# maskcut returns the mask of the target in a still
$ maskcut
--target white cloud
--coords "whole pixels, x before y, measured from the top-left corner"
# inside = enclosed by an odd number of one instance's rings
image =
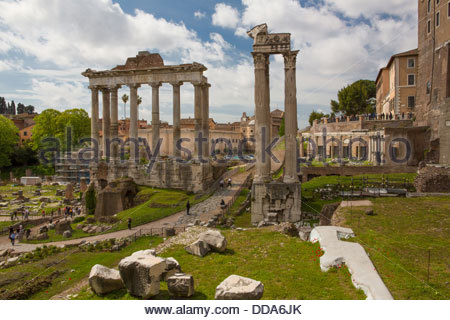
[[[206,17],[206,13],[201,11],[198,11],[194,12],[194,17],[198,19],[202,19]]]
[[[215,6],[215,11],[212,17],[212,21],[213,25],[214,25],[226,28],[235,28],[238,24],[240,19],[240,15],[238,10],[233,7],[228,5],[224,3],[220,3]]]
[[[327,4],[329,4],[331,8],[335,9],[343,13],[349,17],[356,18],[361,16],[370,17],[377,14],[389,14],[393,15],[404,16],[410,14],[416,15],[417,11],[415,5],[411,5],[412,0],[390,0],[388,4],[384,1],[372,1],[350,0],[325,0]]]

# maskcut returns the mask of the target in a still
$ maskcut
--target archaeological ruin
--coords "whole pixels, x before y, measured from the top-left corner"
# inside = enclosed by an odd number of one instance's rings
[[[272,34],[268,33],[268,28],[265,23],[254,28],[247,33],[254,40],[252,56],[254,60],[255,76],[255,142],[256,171],[252,188],[252,223],[257,224],[263,221],[270,222],[297,222],[301,220],[301,187],[297,173],[297,117],[296,62],[298,51],[291,51],[291,37],[290,33]],[[285,65],[285,141],[286,146],[285,157],[284,177],[282,182],[273,181],[271,174],[271,160],[265,150],[271,143],[270,102],[269,69],[270,59],[271,54],[283,54]]]
[[[136,57],[128,58],[125,65],[117,66],[111,70],[99,71],[88,69],[81,74],[88,78],[92,96],[91,148],[95,158],[107,163],[107,181],[112,181],[124,177],[130,177],[138,184],[156,187],[181,189],[193,192],[205,191],[212,182],[213,177],[212,168],[209,158],[209,93],[210,84],[203,74],[207,69],[204,65],[197,63],[167,66],[159,54],[152,54],[145,51],[139,53]],[[180,161],[188,155],[181,152],[180,119],[180,88],[185,83],[191,83],[194,87],[194,121],[195,139],[203,139],[198,143],[194,143],[193,160]],[[172,154],[155,156],[155,152],[160,146],[160,132],[159,89],[163,83],[170,83],[173,88],[173,121]],[[152,115],[151,146],[144,145],[138,134],[138,116],[139,112],[138,95],[138,89],[147,85],[152,87]],[[122,86],[128,86],[130,90],[130,124],[129,137],[126,144],[130,151],[130,156],[128,160],[124,159],[122,154],[125,146],[118,137],[118,89]],[[98,178],[98,161],[92,161],[90,169],[91,181],[97,182]],[[143,154],[150,149],[152,155],[150,160],[153,164],[151,170],[142,162]],[[99,129],[99,91],[102,95],[102,127]],[[102,134],[102,142],[98,139],[100,130]]]

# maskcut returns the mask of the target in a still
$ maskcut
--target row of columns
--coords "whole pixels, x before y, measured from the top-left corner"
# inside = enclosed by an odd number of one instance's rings
[[[121,86],[102,87],[98,86],[91,86],[91,138],[99,143],[99,91],[102,92],[103,111],[102,122],[102,142],[104,153],[106,153],[106,147],[112,140],[111,147],[111,157],[118,160],[119,154],[118,146],[119,140],[115,141],[118,137],[118,90]],[[209,158],[209,92],[210,84],[203,82],[194,82],[195,99],[194,104],[194,117],[196,138],[200,138],[200,133],[203,140],[202,147],[202,154],[199,156],[198,144],[195,142],[195,147],[194,154],[196,158]],[[171,84],[173,88],[173,156],[178,158],[182,155],[176,143],[181,139],[181,129],[180,125],[181,113],[181,92],[180,88],[183,82],[175,82]],[[156,150],[160,137],[160,119],[159,96],[159,89],[162,84],[161,82],[149,83],[152,88],[152,152]],[[141,84],[131,84],[127,85],[130,90],[130,119],[129,138],[138,141],[138,89]],[[139,151],[134,147],[130,149],[130,160],[134,161],[139,158]]]
[[[264,53],[252,52],[255,68],[255,133],[256,143],[255,147],[256,165],[255,182],[266,182],[271,180],[271,160],[265,150],[270,144],[271,121],[270,112],[270,83],[269,76],[270,54]],[[296,76],[296,58],[299,51],[291,51],[284,54],[285,72],[285,145],[286,143],[284,183],[292,183],[298,181],[297,168],[297,101]]]

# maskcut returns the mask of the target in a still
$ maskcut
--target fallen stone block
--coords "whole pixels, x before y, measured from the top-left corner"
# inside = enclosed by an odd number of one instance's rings
[[[186,251],[191,254],[194,255],[201,257],[203,257],[211,251],[211,249],[207,243],[202,240],[198,240],[186,247],[185,248]]]
[[[120,289],[124,287],[124,285],[120,275],[119,271],[105,267],[101,265],[97,264],[91,270],[89,278],[89,283],[92,289],[96,294],[103,295]]]
[[[139,254],[130,256],[121,260],[119,264],[119,269],[120,275],[127,289],[131,295],[146,299],[159,294],[160,288],[160,279],[166,268],[166,263],[164,259],[147,254]]]
[[[66,230],[65,232],[64,230],[63,237],[64,238],[71,238],[72,236],[72,232],[68,230]]]
[[[166,268],[164,274],[163,272],[161,280],[167,282],[168,278],[174,275],[182,272],[181,269],[181,267],[177,260],[172,257],[170,257],[165,259],[166,264]]]
[[[216,288],[215,299],[218,300],[258,300],[262,298],[264,291],[264,285],[259,281],[248,278],[235,275],[231,275],[226,279]]]
[[[218,231],[213,230],[209,230],[205,232],[204,232],[199,235],[199,240],[201,240],[207,243],[213,251],[222,252],[226,251],[227,246],[227,242],[225,237]]]
[[[192,276],[187,274],[177,273],[167,279],[168,292],[171,296],[178,297],[191,297],[194,293],[194,280]]]

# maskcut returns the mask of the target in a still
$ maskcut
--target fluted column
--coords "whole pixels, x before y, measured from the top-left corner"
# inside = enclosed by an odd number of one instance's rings
[[[267,104],[268,100],[270,97],[268,93],[269,89],[267,76],[269,63],[269,57],[267,54],[257,53],[252,53],[254,59],[255,71],[255,136],[256,142],[255,146],[256,162],[256,171],[254,179],[255,182],[264,182],[270,180],[270,160],[264,153],[264,149],[269,145],[270,133],[270,108]],[[267,167],[269,167],[269,172],[267,172]],[[269,119],[267,116],[269,112]]]
[[[103,108],[102,121],[102,125],[103,137],[102,141],[103,149],[103,157],[108,157],[111,155],[107,154],[107,149],[109,145],[111,139],[110,122],[111,117],[110,114],[110,89],[108,88],[103,88],[101,89],[102,93]]]
[[[177,158],[181,158],[181,152],[182,151],[177,148],[177,143],[181,137],[180,121],[181,115],[180,107],[181,103],[180,87],[182,84],[182,82],[176,82],[171,84],[173,87],[173,156]]]
[[[203,144],[203,158],[208,159],[210,155],[209,126],[209,89],[211,85],[207,83],[202,86],[202,131],[203,137],[205,140]]]
[[[157,83],[152,83],[150,84],[152,88],[152,153],[155,151],[160,138],[160,124],[159,91],[160,86],[161,88],[161,83],[159,82],[155,82]]]
[[[195,139],[199,139],[199,133],[201,132],[202,128],[202,119],[201,121],[202,115],[202,84],[199,82],[195,82],[193,83],[194,87],[194,117],[195,135]],[[198,146],[199,142],[195,140],[194,147],[194,158],[197,159],[199,158],[199,153]]]
[[[138,98],[138,89],[141,85],[133,84],[129,85],[130,89],[130,123],[129,138],[136,142],[138,141],[138,102],[137,104]],[[136,153],[136,148],[133,142],[130,146],[130,161],[134,161],[138,160],[139,156],[139,152]]]
[[[91,138],[93,141],[90,146],[94,149],[99,143],[99,100],[98,93],[99,89],[95,86],[92,86],[88,88],[92,89],[91,90]],[[94,155],[97,156],[99,155]]]
[[[296,153],[297,147],[297,100],[296,77],[296,60],[298,51],[291,51],[291,52],[284,54],[285,70],[285,141],[286,145],[285,156],[285,165],[284,182],[289,183],[298,182]],[[334,148],[332,146],[332,152],[334,152]]]
[[[111,88],[111,133],[112,139],[117,139],[118,137],[118,90],[121,86],[115,86]],[[118,142],[114,142],[112,145],[112,150],[111,154],[112,158],[116,160],[118,157]]]

